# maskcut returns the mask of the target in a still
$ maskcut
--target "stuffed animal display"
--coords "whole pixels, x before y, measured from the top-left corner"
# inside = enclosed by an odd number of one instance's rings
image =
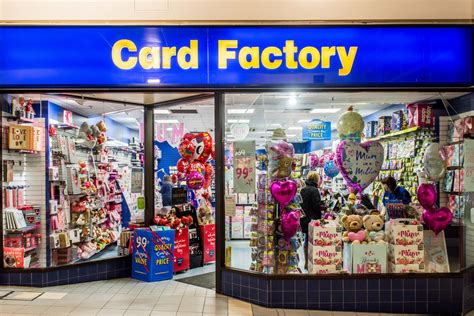
[[[343,234],[343,241],[348,242],[355,244],[366,243],[366,233],[363,227],[363,220],[361,216],[353,214],[355,215],[344,215],[341,219],[341,221],[346,230]]]
[[[367,233],[367,242],[372,244],[377,243],[384,244],[385,242],[384,240],[385,234],[383,229],[384,225],[384,219],[383,215],[377,214],[372,214],[363,216],[363,221],[364,227]]]

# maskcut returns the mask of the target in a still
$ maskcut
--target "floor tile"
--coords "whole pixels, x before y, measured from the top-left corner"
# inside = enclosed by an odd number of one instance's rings
[[[179,307],[179,305],[173,304],[166,304],[158,303],[154,306],[153,310],[156,311],[162,311],[177,312]]]
[[[203,313],[215,313],[215,314],[219,313],[223,313],[227,314],[228,313],[228,309],[227,306],[206,305],[205,305],[203,311]]]
[[[285,316],[308,316],[309,314],[307,310],[293,310],[285,309],[284,312],[285,312]]]
[[[185,312],[179,312],[178,311],[177,316],[202,316],[202,313]]]
[[[31,301],[33,300],[42,294],[42,292],[32,292],[16,291],[4,297],[3,300],[12,300],[27,301]]]
[[[58,316],[67,315],[75,308],[71,306],[51,306],[41,315],[51,315]]]
[[[95,316],[101,310],[96,308],[91,308],[79,307],[75,309],[68,315],[73,316]]]
[[[32,314],[39,314],[43,313],[47,310],[48,310],[50,306],[38,306],[26,305],[28,306],[24,306],[16,311],[15,313]]]
[[[10,291],[8,290],[0,290],[0,297],[2,297],[10,293]]]
[[[152,311],[150,315],[151,316],[176,316],[176,312],[164,311]]]
[[[110,309],[101,309],[97,315],[98,316],[120,316],[124,314],[126,310]]]
[[[191,303],[186,304],[182,302],[178,310],[178,314],[180,312],[185,312],[200,313],[202,314],[204,305],[199,303],[197,304],[189,304]]]
[[[0,305],[0,313],[13,313],[22,308],[23,307],[25,307],[22,305]]]
[[[149,316],[151,314],[151,310],[130,310],[130,309],[125,312],[124,316]]]
[[[48,299],[53,300],[58,300],[64,298],[67,294],[68,293],[60,292],[46,292],[37,298],[37,300],[44,300]]]
[[[309,315],[312,316],[331,316],[334,314],[330,311],[309,311]],[[355,313],[354,314],[355,316]]]

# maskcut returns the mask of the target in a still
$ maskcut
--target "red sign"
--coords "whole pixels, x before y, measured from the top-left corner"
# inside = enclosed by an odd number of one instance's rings
[[[208,224],[210,225],[206,225],[200,226],[201,236],[203,243],[203,255],[204,253],[203,263],[206,264],[213,262],[215,262],[216,258],[215,253],[215,246],[216,242],[215,233],[215,224]]]
[[[23,248],[16,248],[4,247],[3,251],[4,265],[5,268],[29,268],[25,267],[25,263],[24,256],[25,249]],[[29,262],[28,265],[29,266]]]
[[[72,112],[67,110],[64,110],[63,113],[63,123],[67,125],[73,125],[73,119]]]
[[[174,251],[174,256],[175,260],[174,265],[174,272],[186,270],[190,268],[190,263],[189,240],[189,233],[188,226],[180,230],[175,230]]]

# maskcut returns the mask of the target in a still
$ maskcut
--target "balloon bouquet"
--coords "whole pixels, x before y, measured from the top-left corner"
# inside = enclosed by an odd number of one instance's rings
[[[280,222],[277,226],[275,240],[276,238],[276,258],[278,259],[277,268],[277,273],[299,273],[297,249],[300,247],[299,241],[295,236],[299,228],[300,224],[301,209],[296,197],[298,185],[295,181],[290,179],[294,154],[294,146],[283,139],[279,140],[271,141],[267,144],[268,158],[269,156],[268,174],[270,178],[270,191],[273,198],[277,205],[279,212],[279,218]],[[271,209],[271,204],[266,207]]]
[[[210,195],[208,191],[210,184],[211,186],[214,170],[209,161],[210,157],[214,157],[212,138],[210,134],[206,132],[202,133],[188,133],[183,136],[179,145],[178,150],[181,157],[177,162],[178,178],[185,179],[188,187],[194,191],[195,200],[204,201],[208,204],[210,204],[209,199]]]
[[[424,210],[422,216],[424,223],[437,235],[447,227],[453,218],[453,215],[450,209],[446,207],[437,208],[436,204],[437,198],[437,191],[434,183],[439,181],[444,177],[446,170],[445,160],[448,154],[438,143],[432,143],[427,148],[423,157],[423,170],[422,174],[426,183],[421,183],[417,190],[417,198]],[[427,183],[430,179],[433,183]]]

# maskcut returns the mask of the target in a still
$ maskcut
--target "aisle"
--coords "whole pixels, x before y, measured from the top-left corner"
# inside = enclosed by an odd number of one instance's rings
[[[118,315],[186,316],[225,316],[332,316],[354,316],[363,314],[316,311],[271,309],[264,308],[217,294],[212,290],[181,283],[172,280],[153,283],[146,283],[127,278],[44,288],[18,287],[0,287],[0,297],[6,293],[2,291],[16,291],[7,296],[23,300],[12,300],[0,299],[0,315],[50,315],[55,316],[70,315],[74,316],[91,315],[111,316]],[[380,315],[365,313],[363,315]]]

